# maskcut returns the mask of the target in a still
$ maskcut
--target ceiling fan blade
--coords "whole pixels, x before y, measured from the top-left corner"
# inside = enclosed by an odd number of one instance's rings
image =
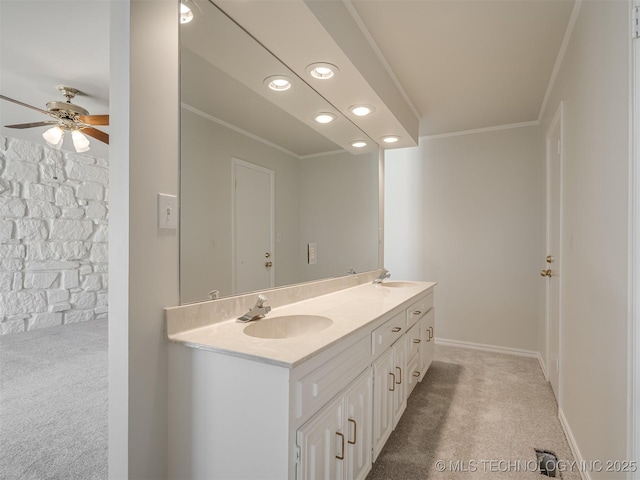
[[[108,114],[104,115],[88,115],[80,116],[79,119],[82,122],[91,125],[109,125],[109,115]]]
[[[37,127],[52,125],[59,123],[55,121],[45,121],[43,122],[37,122],[20,124],[8,125],[4,126],[7,128],[23,129]]]
[[[106,144],[109,144],[109,135],[106,133],[91,127],[87,127],[81,129],[83,133],[84,133]]]
[[[27,104],[11,98],[7,97],[3,95],[0,95],[0,99],[2,99],[31,109],[39,112],[49,116],[55,116],[50,112]]]

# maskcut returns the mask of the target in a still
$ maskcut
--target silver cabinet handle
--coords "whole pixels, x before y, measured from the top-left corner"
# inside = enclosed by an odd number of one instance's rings
[[[422,340],[415,338],[417,339],[413,339],[413,343],[419,344],[421,341]]]
[[[414,377],[418,377],[420,376],[420,372],[418,371],[414,371],[413,374]]]
[[[392,387],[388,389],[390,390],[388,391],[395,391],[396,379],[395,374],[390,372],[389,371],[389,375],[393,376],[392,377]]]
[[[413,315],[421,315],[422,312],[419,310],[415,310],[417,311],[413,311]]]
[[[390,330],[394,333],[400,332],[403,329],[400,327],[395,327]]]
[[[395,382],[399,385],[402,384],[402,368],[400,367],[396,367],[396,371],[397,369],[399,372],[399,381]]]
[[[357,443],[357,424],[355,420],[349,418],[348,421],[348,422],[353,424],[354,428],[353,429],[354,434],[353,437],[353,441],[349,440],[348,441],[349,444],[354,445]]]
[[[341,455],[337,455],[336,453],[336,459],[343,460],[344,460],[344,436],[342,433],[338,432],[335,433],[337,434],[335,435],[340,436],[341,440],[342,449],[341,450]]]

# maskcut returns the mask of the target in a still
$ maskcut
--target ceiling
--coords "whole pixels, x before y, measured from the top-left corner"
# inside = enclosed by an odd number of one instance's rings
[[[574,0],[346,0],[345,5],[374,47],[378,49],[397,83],[404,91],[410,107],[419,118],[419,135],[431,135],[449,133],[538,120],[545,96],[573,8]],[[0,0],[0,93],[43,109],[49,100],[63,100],[55,86],[61,84],[71,85],[85,93],[73,100],[93,114],[108,113],[109,87],[109,2],[102,0],[67,1],[63,0]],[[0,102],[0,121],[2,125],[44,120],[40,113],[5,102]],[[44,128],[18,130],[1,128],[2,135],[42,142],[41,135]],[[107,149],[93,139],[90,154],[107,156]],[[274,6],[291,0],[274,0]]]
[[[537,120],[574,4],[571,0],[352,0],[353,6],[420,115],[420,135],[441,134]]]
[[[0,94],[7,96],[42,109],[46,109],[46,103],[52,100],[66,101],[56,88],[57,84],[76,87],[82,94],[73,99],[73,103],[80,105],[93,114],[104,114],[109,112],[109,2],[102,0],[63,1],[55,0],[0,0]],[[47,127],[20,130],[6,129],[3,125],[45,121],[50,118],[35,111],[4,101],[0,101],[0,134],[45,144],[41,135]],[[91,139],[91,149],[87,154],[107,158],[109,148],[97,140]],[[70,139],[65,139],[63,149],[74,150]],[[108,133],[110,127],[96,127]]]

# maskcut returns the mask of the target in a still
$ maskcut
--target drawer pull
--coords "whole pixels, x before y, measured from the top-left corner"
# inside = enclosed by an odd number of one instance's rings
[[[420,372],[418,371],[414,371],[413,374],[414,377],[418,377],[420,376]]]
[[[415,310],[417,311],[413,311],[413,315],[417,315],[415,316],[421,315],[422,312],[419,310]]]
[[[354,445],[357,443],[357,425],[356,421],[352,419],[348,419],[348,422],[353,424],[354,428],[353,429],[353,441],[349,440],[348,441],[349,444]]]
[[[402,368],[400,367],[396,367],[396,371],[397,369],[399,372],[399,376],[398,374],[399,380],[399,381],[395,382],[399,385],[400,384],[402,384]]]
[[[341,440],[341,455],[337,455],[336,453],[336,459],[343,460],[344,460],[344,436],[342,433],[338,432],[336,432],[336,435],[340,436]]]
[[[400,332],[403,329],[400,327],[395,327],[390,330],[394,333]]]
[[[395,391],[395,387],[396,381],[395,374],[390,372],[389,371],[389,375],[393,376],[392,377],[392,385],[390,389],[389,387],[389,391]]]
[[[413,339],[413,343],[419,344],[421,341],[420,339]]]

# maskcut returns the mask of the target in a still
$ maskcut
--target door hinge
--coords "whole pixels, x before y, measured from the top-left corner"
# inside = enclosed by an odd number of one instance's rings
[[[640,6],[633,6],[632,9],[632,39],[636,39],[640,38]]]

